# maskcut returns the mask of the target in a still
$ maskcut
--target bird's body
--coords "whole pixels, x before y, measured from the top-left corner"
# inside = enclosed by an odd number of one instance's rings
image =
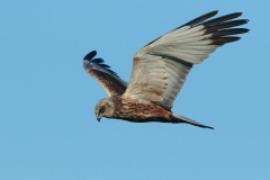
[[[93,58],[97,55],[95,50],[86,55],[84,59],[84,66],[88,73],[96,79],[105,89],[109,97],[101,100],[96,106],[96,115],[98,120],[103,117],[117,119],[121,119],[133,122],[149,122],[154,121],[159,122],[182,123],[186,123],[197,126],[207,128],[213,128],[182,116],[174,114],[171,110],[175,99],[183,85],[187,75],[194,65],[203,61],[212,52],[217,48],[227,43],[239,40],[240,38],[232,35],[249,32],[246,28],[233,28],[236,26],[242,25],[248,22],[246,19],[234,19],[240,17],[242,13],[234,13],[212,19],[211,18],[217,14],[217,11],[212,11],[193,20],[173,30],[149,43],[137,52],[133,59],[133,69],[129,83],[124,81],[104,63],[103,59],[99,58]]]
[[[110,118],[127,120],[137,122],[158,121],[169,121],[172,113],[169,111],[158,105],[154,104],[150,102],[133,99],[124,98],[120,96],[114,96],[104,100],[106,101],[110,101],[114,104],[115,110],[112,115],[106,116],[104,117]]]
[[[96,105],[96,115],[99,122],[101,117],[104,117],[112,119],[117,119],[140,123],[147,122],[152,122],[175,123],[188,123],[200,127],[209,128],[213,128],[205,125],[185,117],[181,116],[175,114],[169,110],[159,105],[152,103],[148,101],[132,99],[124,98],[120,96],[116,95],[111,97],[103,99]],[[103,110],[106,109],[106,111]]]

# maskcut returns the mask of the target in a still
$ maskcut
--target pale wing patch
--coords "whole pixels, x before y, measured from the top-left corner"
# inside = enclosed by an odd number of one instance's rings
[[[206,30],[203,25],[195,27],[185,26],[181,28],[167,34],[162,37],[149,46],[148,50],[149,55],[150,54],[170,57],[176,59],[180,59],[185,61],[189,63],[195,64],[200,63],[203,59],[207,58],[209,54],[215,50],[219,46],[210,44],[214,41],[211,38],[212,34],[205,34]]]
[[[167,107],[172,107],[175,99],[183,85],[185,81],[187,75],[190,70],[191,67],[189,67],[183,64],[176,61],[171,61],[173,60],[166,59],[166,73],[168,78],[167,81],[166,91],[164,93],[163,98],[161,104],[165,105]]]
[[[150,101],[150,102],[158,104],[168,109],[172,107],[174,101],[178,93],[184,82],[186,76],[189,71],[190,67],[181,63],[165,58],[159,56],[149,55],[145,54],[141,60],[135,61],[134,70],[133,75],[131,79],[128,87],[126,91],[122,97],[133,99],[141,99]]]
[[[162,95],[164,91],[166,82],[166,76],[164,66],[164,62],[160,59],[155,59],[150,55],[145,55],[145,56],[143,60],[135,61],[134,66],[134,70],[133,75],[129,83],[129,87],[126,91],[123,96],[126,97],[134,99],[145,99],[155,101],[161,101]]]

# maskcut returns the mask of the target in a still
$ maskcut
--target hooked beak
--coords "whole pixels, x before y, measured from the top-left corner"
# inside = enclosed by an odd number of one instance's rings
[[[97,120],[99,123],[102,117],[99,115],[97,115]]]

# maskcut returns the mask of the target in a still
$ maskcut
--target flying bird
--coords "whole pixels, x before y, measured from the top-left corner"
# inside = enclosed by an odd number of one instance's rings
[[[245,28],[239,28],[238,26],[248,23],[248,19],[238,19],[243,13],[237,12],[218,17],[215,17],[219,11],[211,11],[184,24],[155,39],[147,44],[136,53],[133,58],[133,68],[130,79],[128,83],[123,80],[106,64],[102,58],[96,58],[97,51],[93,51],[87,54],[84,58],[83,66],[88,73],[101,84],[109,96],[101,100],[96,104],[95,112],[98,122],[102,117],[126,120],[132,122],[149,122],[180,123],[185,123],[200,127],[213,129],[213,127],[205,125],[201,123],[175,113],[171,111],[174,101],[185,81],[187,75],[193,66],[202,62],[211,53],[217,48],[223,46],[224,44],[236,41],[241,38],[236,35],[248,32],[249,30]]]

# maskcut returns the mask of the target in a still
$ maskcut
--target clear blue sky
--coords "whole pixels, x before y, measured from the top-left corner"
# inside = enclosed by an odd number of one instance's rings
[[[268,55],[269,49],[269,4],[265,1],[196,1],[184,0],[148,1],[142,0],[124,1],[86,0],[45,1],[29,0],[1,0],[0,5],[0,129],[0,180],[104,180],[108,179],[127,180],[140,180],[197,179],[218,180],[239,179],[252,180],[256,179],[265,180],[270,179],[270,136],[269,95],[270,89],[269,80],[270,76],[269,69],[270,63]],[[220,10],[220,14],[243,10],[244,17],[251,20],[247,27],[251,29],[250,33],[243,35],[243,39],[236,43],[227,45],[219,49],[204,63],[194,67],[172,110],[178,113],[195,119],[215,127],[215,131],[179,124],[174,125],[153,123],[145,124],[136,124],[113,120],[103,120],[100,124],[96,120],[94,114],[95,103],[106,95],[100,86],[83,71],[82,64],[82,57],[91,50],[95,49],[125,80],[129,78],[132,65],[132,55],[147,42],[169,30],[199,15],[214,9]]]

